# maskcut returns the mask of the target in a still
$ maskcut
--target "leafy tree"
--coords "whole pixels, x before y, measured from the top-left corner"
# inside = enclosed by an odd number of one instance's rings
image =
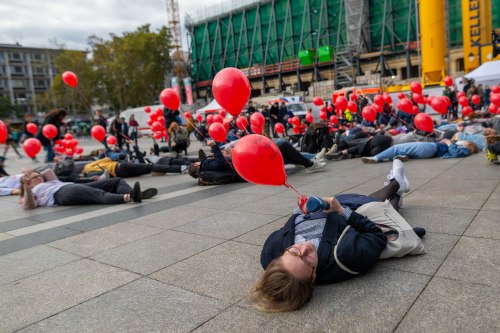
[[[21,111],[17,105],[13,105],[10,101],[10,100],[2,96],[0,96],[0,119],[5,119],[9,118],[14,115],[18,116],[18,118],[21,114]]]

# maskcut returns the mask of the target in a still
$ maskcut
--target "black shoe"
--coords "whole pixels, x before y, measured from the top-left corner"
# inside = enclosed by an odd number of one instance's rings
[[[328,160],[338,160],[342,159],[342,154],[343,156],[342,152],[337,152],[335,153],[329,154],[325,154],[325,156],[327,159]]]
[[[199,160],[201,161],[206,158],[206,154],[203,149],[199,149],[198,154]]]
[[[415,233],[416,233],[419,238],[421,238],[426,235],[426,230],[424,228],[416,227],[414,228],[413,229]]]
[[[142,199],[149,199],[157,195],[158,191],[156,188],[150,188],[143,191],[142,190],[141,195]]]
[[[140,184],[139,182],[135,182],[135,183],[132,190],[130,194],[131,200],[138,203],[142,202],[142,196]]]

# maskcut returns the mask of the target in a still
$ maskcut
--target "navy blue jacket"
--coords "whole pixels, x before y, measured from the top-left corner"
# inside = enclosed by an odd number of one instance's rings
[[[230,157],[224,157],[218,145],[213,145],[211,149],[213,154],[213,158],[206,158],[201,161],[200,166],[200,171],[224,171],[233,169],[232,162]]]
[[[353,211],[348,221],[344,216],[329,212],[318,250],[318,263],[315,284],[323,284],[340,282],[354,277],[358,273],[366,271],[374,265],[387,243],[387,238],[378,226],[365,217]],[[294,244],[295,232],[295,220],[297,214],[291,216],[285,226],[274,232],[267,238],[261,253],[261,264],[265,270],[272,260],[282,255],[284,250]],[[355,273],[350,273],[339,266],[334,255],[334,248],[343,232],[350,225],[337,248],[337,258],[342,265]]]

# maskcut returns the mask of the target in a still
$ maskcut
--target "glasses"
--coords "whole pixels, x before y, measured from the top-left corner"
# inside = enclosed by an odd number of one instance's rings
[[[300,249],[294,246],[291,246],[284,250],[285,254],[287,252],[293,256],[298,257],[308,266],[312,269],[311,276],[311,280],[313,277],[313,275],[315,270],[315,266],[312,261],[311,263],[309,258],[303,256],[301,253]]]
[[[37,178],[44,178],[39,174],[35,174],[35,175],[30,177],[30,178],[28,179],[33,180]]]

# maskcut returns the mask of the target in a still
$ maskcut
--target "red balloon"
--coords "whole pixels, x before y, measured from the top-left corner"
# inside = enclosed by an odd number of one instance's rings
[[[213,80],[212,86],[212,90],[214,97],[218,103],[234,117],[238,117],[242,110],[245,106],[250,96],[251,89],[249,80],[243,72],[236,68],[230,67],[223,69],[217,73]]]
[[[115,136],[111,135],[109,135],[106,139],[107,144],[110,145],[115,145],[117,142],[117,138]]]
[[[254,112],[250,117],[250,123],[255,126],[258,127],[263,127],[265,121],[265,117],[259,112]]]
[[[279,149],[275,143],[268,138],[260,135],[252,134],[239,139],[234,147],[232,154],[232,160],[235,168],[239,175],[246,180],[254,184],[279,186],[285,184],[287,176],[285,172],[283,158]]]
[[[338,124],[338,120],[337,116],[333,115],[329,118],[330,123],[334,124]]]
[[[195,117],[198,122],[202,122],[203,118],[201,114],[197,114],[196,117]]]
[[[327,107],[327,111],[331,113],[332,111],[333,113],[334,109],[332,105],[330,105]]]
[[[75,73],[74,73],[70,71],[65,71],[64,73],[63,71],[62,77],[63,81],[69,86],[75,88],[78,84],[78,79]]]
[[[465,107],[469,105],[469,101],[468,100],[465,96],[461,96],[460,98],[459,96],[458,102],[461,106]]]
[[[323,105],[324,103],[324,102],[321,97],[317,96],[313,98],[313,104],[319,106]]]
[[[244,131],[247,127],[248,126],[248,122],[246,118],[247,117],[239,116],[236,120],[236,124],[238,128]]]
[[[350,100],[354,102],[356,102],[358,100],[358,96],[355,94],[351,94],[350,96]]]
[[[191,116],[190,112],[186,112],[185,111],[184,116],[186,119],[190,119],[191,117]]]
[[[219,111],[219,115],[223,118],[226,118],[226,112],[224,110],[220,110],[222,111]]]
[[[163,130],[163,127],[160,122],[156,121],[151,125],[151,128],[153,131],[160,132]]]
[[[50,140],[54,138],[58,135],[58,130],[56,126],[51,124],[47,124],[43,126],[42,130],[42,134],[47,138]]]
[[[456,96],[458,97],[456,98],[459,98],[463,96],[464,97],[466,97],[466,95],[463,91],[459,91],[461,92],[458,92]]]
[[[163,126],[165,126],[166,121],[164,117],[163,116],[159,116],[161,117],[158,117],[156,121],[158,122]]]
[[[144,109],[144,110],[146,113],[150,113],[151,112],[151,108],[148,106],[147,105]]]
[[[92,127],[91,132],[92,137],[96,140],[100,142],[102,142],[104,139],[106,135],[106,131],[103,126],[98,125],[96,125]]]
[[[153,119],[149,119],[146,123],[151,127],[154,121]]]
[[[289,123],[287,124],[293,125],[293,118],[289,118],[287,122]]]
[[[400,100],[405,98],[406,97],[404,93],[403,92],[399,92],[397,96],[398,96],[398,100],[399,98]]]
[[[79,155],[81,155],[83,152],[85,150],[81,147],[79,146],[75,148],[75,153]]]
[[[343,96],[339,96],[336,101],[335,103],[335,107],[339,110],[344,111],[348,108],[348,103],[347,99]]]
[[[387,93],[385,93],[383,94],[384,102],[388,104],[392,104],[393,102],[391,96]]]
[[[292,118],[292,122],[294,126],[300,126],[301,122],[300,118],[296,116]]]
[[[42,146],[40,141],[38,139],[34,138],[27,138],[23,143],[23,148],[28,157],[33,158],[40,152]]]
[[[443,95],[443,96],[440,97],[445,101],[445,102],[448,107],[451,106],[451,101],[448,96]]]
[[[373,99],[374,104],[376,104],[380,106],[381,107],[383,107],[385,102],[383,96],[381,95],[375,95]]]
[[[309,113],[307,113],[305,118],[307,122],[312,123],[314,122],[313,116],[312,114],[308,112]],[[324,112],[320,112],[320,119],[321,117],[321,113],[325,113]],[[326,113],[325,114],[326,116]]]
[[[412,111],[412,114],[416,114],[415,115],[419,113],[419,109],[418,107],[414,105],[412,109],[413,113]]]
[[[374,104],[372,105],[373,109],[377,112],[375,113],[379,113],[383,112],[383,110],[381,106],[377,104]]]
[[[414,93],[421,94],[422,92],[422,88],[421,84],[417,81],[413,81],[410,85],[410,90]]]
[[[208,124],[212,124],[214,121],[214,115],[210,114],[206,117],[206,120]]]
[[[473,104],[478,105],[480,102],[480,96],[478,95],[473,95],[471,98],[472,103],[475,103]]]
[[[217,122],[213,122],[210,126],[208,130],[210,137],[219,142],[225,142],[227,133],[226,130],[222,124]]]
[[[473,112],[472,108],[470,106],[466,106],[462,108],[462,116],[465,117],[466,117]]]
[[[155,140],[159,140],[164,136],[163,132],[155,132],[153,133],[153,137]]]
[[[278,133],[283,134],[285,130],[285,129],[284,125],[280,123],[276,123],[275,126],[275,131]]]
[[[420,113],[416,115],[414,119],[414,123],[417,129],[427,132],[433,132],[434,126],[432,119],[428,114],[424,113]]]
[[[427,103],[430,107],[432,103],[432,101],[434,98],[434,96],[430,95],[427,97]]]
[[[256,126],[252,124],[250,126],[252,132],[256,134],[262,134],[263,128],[263,127]]]
[[[155,116],[158,117],[163,116],[163,112],[162,108],[157,108],[155,112]]]
[[[64,139],[67,140],[73,140],[73,137],[71,133],[67,133],[64,135]]]
[[[376,111],[371,106],[367,106],[363,108],[362,113],[363,118],[369,122],[371,122],[375,121],[376,117]]]
[[[175,90],[171,88],[167,88],[163,90],[162,90],[160,94],[160,100],[163,105],[168,108],[172,110],[176,110],[179,108],[180,104],[180,100],[176,90]]]
[[[416,103],[421,104],[425,104],[425,102],[424,98],[421,94],[417,93],[413,93],[412,98]]]
[[[453,85],[453,81],[452,77],[448,76],[446,76],[443,81],[445,85],[449,87]]]
[[[26,129],[30,134],[35,135],[37,133],[38,129],[37,125],[34,123],[29,123],[26,125]]]
[[[73,156],[74,152],[73,149],[69,148],[67,148],[64,153],[65,154],[69,156]]]
[[[230,124],[232,120],[232,118],[224,118],[223,121],[223,126],[225,127],[226,131],[229,131],[230,127]]]
[[[492,114],[499,114],[500,108],[496,105],[492,103],[488,106],[488,112]]]
[[[439,113],[444,114],[446,114],[448,109],[448,108],[447,104],[445,100],[439,96],[433,98],[431,104],[432,108]]]
[[[404,112],[409,113],[407,114],[412,114],[413,110],[413,104],[409,99],[405,97],[399,101],[399,108]]]
[[[327,112],[327,110],[326,106],[322,105],[320,108],[320,111],[323,112]]]
[[[496,85],[491,88],[492,93],[498,94],[499,92],[500,94],[500,85]]]
[[[54,150],[59,153],[64,153],[65,151],[65,147],[63,145],[59,144],[55,144],[54,146]]]
[[[352,101],[349,101],[347,107],[348,110],[352,113],[356,113],[358,111],[358,107],[356,103]]]
[[[219,115],[214,115],[213,118],[213,122],[219,123],[222,124],[223,122],[223,118]]]
[[[293,130],[294,134],[300,134],[301,132],[301,127],[294,127]]]
[[[327,117],[327,113],[325,112],[320,112],[319,114],[319,118],[325,121],[326,121]]]
[[[490,102],[496,105],[496,106],[500,106],[500,93],[491,93],[490,96]]]
[[[8,132],[7,126],[5,124],[1,119],[0,122],[0,144],[1,144],[5,143],[7,138]]]

